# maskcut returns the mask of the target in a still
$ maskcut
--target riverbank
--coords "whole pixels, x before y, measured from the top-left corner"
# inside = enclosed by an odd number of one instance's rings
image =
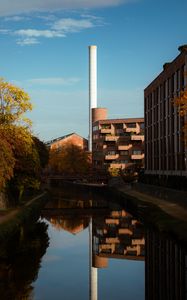
[[[41,209],[45,205],[48,200],[48,192],[45,191],[38,195],[34,197],[29,201],[20,207],[6,211],[2,211],[0,215],[0,241],[5,240],[11,239],[12,236],[17,235],[20,231],[22,226],[29,223],[30,222],[39,218]]]
[[[169,233],[174,236],[177,240],[181,241],[187,245],[187,193],[175,190],[169,189],[165,189],[160,187],[142,184],[126,184],[120,181],[121,182],[114,182],[109,188],[109,193],[113,195],[121,205],[123,205],[134,214],[138,217],[146,224],[152,225],[160,231]]]

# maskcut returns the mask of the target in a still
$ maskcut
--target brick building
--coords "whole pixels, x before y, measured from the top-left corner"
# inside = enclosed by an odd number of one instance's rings
[[[187,88],[186,77],[185,75],[187,70],[187,45],[179,47],[180,54],[171,62],[164,64],[162,72],[148,85],[144,91],[145,123],[145,172],[150,183],[154,183],[158,182],[165,185],[172,185],[181,180],[182,177],[185,181],[187,174],[187,151],[183,136],[184,117],[179,116],[178,109],[174,104],[173,99],[180,94],[179,93]]]
[[[88,150],[88,140],[75,133],[71,133],[58,138],[52,140],[47,142],[46,145],[50,147],[50,150],[57,150],[61,148],[63,146],[68,143],[71,144],[73,144],[80,147],[82,149],[86,151]]]
[[[93,164],[94,168],[99,170],[104,169],[123,169],[132,168],[136,165],[142,166],[144,159],[144,118],[113,119],[107,119],[107,110],[104,108],[96,108],[92,110],[93,118],[92,116],[93,121],[92,148],[92,156]]]

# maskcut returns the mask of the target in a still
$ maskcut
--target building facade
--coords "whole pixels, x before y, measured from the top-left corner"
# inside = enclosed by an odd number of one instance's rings
[[[93,109],[93,134],[92,151],[92,155],[93,167],[96,169],[105,169],[109,170],[114,169],[123,169],[132,168],[136,165],[143,166],[144,156],[144,118],[114,119],[106,119],[106,109],[101,108]]]
[[[145,173],[153,183],[157,181],[162,184],[168,184],[165,182],[176,182],[176,176],[185,177],[187,176],[187,159],[186,147],[183,135],[184,117],[179,115],[177,106],[174,103],[174,99],[179,95],[180,91],[184,91],[187,87],[186,79],[187,63],[187,45],[179,47],[180,53],[172,62],[164,64],[162,72],[148,85],[144,91],[145,124]]]
[[[71,133],[58,138],[52,140],[47,142],[46,144],[49,148],[50,146],[50,150],[60,150],[64,145],[68,143],[71,144],[78,146],[82,149],[86,151],[88,150],[88,140],[79,135],[75,133]]]

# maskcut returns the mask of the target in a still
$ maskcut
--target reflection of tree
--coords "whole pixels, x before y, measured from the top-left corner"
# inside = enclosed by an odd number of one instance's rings
[[[4,245],[7,249],[6,253],[1,248],[1,253],[4,253],[3,257],[0,257],[0,291],[1,299],[12,300],[18,300],[23,299],[27,300],[32,299],[32,282],[36,280],[42,257],[45,253],[49,243],[49,239],[47,233],[47,225],[43,222],[38,222],[34,224],[29,226],[29,228],[24,228],[20,236],[19,240],[12,241],[12,245],[9,244],[10,249],[8,249],[6,244]]]
[[[59,217],[49,219],[50,223],[57,229],[59,230],[63,229],[73,234],[77,234],[77,233],[82,231],[89,226],[89,218],[86,218],[75,215],[72,214],[69,218],[63,217],[59,218]]]

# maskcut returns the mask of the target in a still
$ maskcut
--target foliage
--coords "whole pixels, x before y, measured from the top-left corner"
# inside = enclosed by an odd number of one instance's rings
[[[25,112],[32,109],[28,94],[21,89],[7,82],[0,78],[0,141],[1,139],[0,148],[0,189],[2,190],[5,186],[7,181],[13,177],[15,168],[18,163],[19,163],[17,157],[19,157],[21,153],[25,154],[30,151],[32,142],[31,135],[29,129],[31,122],[23,116]]]
[[[9,180],[13,175],[13,170],[15,163],[15,159],[13,155],[13,152],[10,145],[3,137],[0,132],[0,171],[0,189],[4,188],[7,180]]]
[[[111,167],[108,169],[110,176],[114,177],[119,176],[120,172],[120,169],[118,168],[113,168]]]
[[[24,191],[29,188],[38,189],[40,185],[40,180],[41,168],[47,163],[48,155],[44,144],[38,139],[32,136],[31,129],[31,121],[24,116],[24,114],[32,109],[29,96],[21,89],[1,79],[0,80],[0,157],[0,189],[5,191],[5,187],[20,200]]]
[[[43,168],[48,164],[49,156],[49,151],[46,145],[36,137],[33,137],[33,140],[38,153],[39,154],[40,162],[41,167]]]
[[[89,158],[89,154],[86,152],[80,147],[76,145],[70,143],[66,143],[60,150],[51,150],[50,153],[49,164],[50,168],[53,172],[60,173],[65,173],[71,175],[80,174],[84,174],[88,172],[90,168],[91,163]]]
[[[180,91],[180,92],[179,96],[174,99],[174,101],[175,105],[179,108],[178,109],[180,116],[184,116],[183,117],[187,115],[187,91]],[[184,140],[187,141],[187,121],[184,122],[183,130],[184,136]]]
[[[29,95],[21,89],[7,82],[5,82],[1,77],[0,82],[0,124],[16,124],[14,123],[30,124],[30,121],[26,118],[24,117],[24,113],[31,110],[32,108],[32,104],[31,106]]]
[[[179,110],[180,115],[182,116],[186,115],[187,111],[187,91],[181,91],[178,97],[175,98],[175,103],[177,106]]]
[[[14,194],[18,194],[18,200],[21,200],[23,194],[26,189],[39,189],[40,185],[40,162],[38,153],[33,143],[30,151],[25,153],[23,152],[16,155],[16,163],[14,169],[14,176],[11,181],[10,180],[9,186],[13,191],[14,189]]]

